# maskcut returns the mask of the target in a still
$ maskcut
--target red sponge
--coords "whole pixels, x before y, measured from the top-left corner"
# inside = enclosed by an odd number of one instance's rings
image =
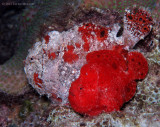
[[[86,58],[88,63],[104,63],[104,64],[112,66],[114,69],[120,69],[127,70],[127,64],[124,58],[121,54],[116,51],[112,50],[103,50],[99,51],[95,51],[88,54]]]
[[[147,61],[141,53],[137,52],[130,52],[128,55],[128,71],[133,77],[133,78],[138,80],[143,79],[145,78],[148,72],[148,65]]]
[[[98,87],[97,88],[98,82],[98,76],[97,67],[93,65],[94,66],[87,64],[83,66],[81,70],[81,74],[79,78],[77,80],[73,82],[69,92],[69,97],[70,103],[73,109],[78,112],[82,114],[86,113],[87,112],[91,111],[97,107],[99,98]],[[77,103],[74,103],[75,102]]]
[[[119,111],[123,104],[131,99],[134,95],[136,91],[137,82],[134,80],[146,78],[145,77],[148,71],[148,65],[146,60],[141,53],[135,52],[125,52],[125,55],[120,51],[116,49],[112,50],[107,50],[95,51],[88,54],[86,58],[88,63],[81,68],[81,72],[79,78],[72,83],[69,92],[69,101],[71,105],[72,108],[77,112],[81,114],[83,114],[91,116],[97,115],[103,112],[106,112]]]

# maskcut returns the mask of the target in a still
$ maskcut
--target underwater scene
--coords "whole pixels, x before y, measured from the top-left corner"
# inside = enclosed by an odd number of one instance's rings
[[[1,0],[0,3],[0,127],[160,127],[160,0]]]

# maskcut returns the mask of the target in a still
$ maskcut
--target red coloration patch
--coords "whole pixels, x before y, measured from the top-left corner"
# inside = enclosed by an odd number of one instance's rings
[[[126,85],[125,90],[124,94],[125,93],[126,94],[125,97],[125,102],[129,101],[135,94],[136,92],[136,88],[137,84],[136,81],[131,81],[130,83]]]
[[[147,61],[141,53],[137,52],[130,52],[128,55],[128,69],[129,67],[128,71],[132,74],[133,78],[138,80],[143,79],[145,78],[148,72],[148,65]]]
[[[125,61],[123,56],[121,56],[123,55],[117,52],[118,51],[108,50],[102,50],[100,51],[95,51],[88,54],[86,58],[88,63],[96,63],[100,64],[102,62],[106,64],[108,64],[112,66],[115,70],[118,69],[127,70],[127,65],[126,61]]]
[[[103,27],[100,27],[98,31],[97,29],[95,32],[97,36],[97,40],[101,42],[102,42],[107,39],[108,35],[108,29]]]
[[[46,54],[45,48],[44,50],[43,48],[43,53]]]
[[[80,27],[79,27],[78,31],[82,34],[82,38],[85,43],[89,43],[88,39],[96,39],[101,42],[102,42],[107,39],[108,35],[108,28],[98,25],[97,25],[90,23],[85,23]]]
[[[45,43],[48,44],[49,42],[50,37],[51,36],[47,35],[43,38],[45,39]]]
[[[119,111],[123,104],[131,99],[134,95],[136,91],[136,87],[137,85],[136,80],[145,78],[146,75],[148,71],[148,66],[147,62],[141,53],[133,52],[129,53],[124,51],[121,46],[117,47],[113,50],[105,50],[95,51],[90,53],[86,56],[87,62],[81,69],[81,72],[79,78],[72,83],[69,92],[69,97],[68,97],[71,107],[77,112],[81,114],[92,116],[98,115],[99,114],[103,112],[106,112]],[[121,52],[125,52],[125,56],[123,53],[121,55]],[[132,61],[133,57],[135,62]]]
[[[34,78],[35,86],[36,84],[39,88],[43,88],[38,84],[42,84],[42,80],[39,78],[38,77],[38,73],[35,72],[34,74]]]
[[[48,53],[48,58],[54,60],[56,58],[56,54],[53,52],[49,53],[51,52]]]
[[[67,45],[67,47],[68,51],[69,51],[73,52],[74,50],[74,46],[72,45]]]
[[[52,94],[52,98],[55,99],[57,100],[55,101],[62,102],[62,99],[57,97],[57,95],[53,93]]]
[[[134,33],[134,35],[139,36],[144,35],[150,32],[150,26],[153,25],[153,20],[151,16],[146,10],[142,9],[134,8],[132,12],[126,12],[126,18],[128,22],[128,29]]]
[[[81,47],[81,44],[79,43],[75,43],[76,47],[79,48]]]
[[[123,48],[126,46],[122,45],[117,45],[113,47],[113,51],[114,50],[118,53],[120,54],[125,58],[129,57],[128,56],[128,51]]]
[[[97,86],[98,74],[95,66],[86,65],[85,64],[81,70],[82,73],[84,73],[80,76],[81,78],[79,78],[75,81],[73,82],[71,87],[70,89],[69,100],[71,105],[74,110],[78,112],[83,114],[95,108],[96,110],[96,106],[98,102],[98,91]],[[89,85],[84,85],[87,83]],[[76,103],[71,103],[73,102],[78,102]],[[85,80],[80,80],[83,79],[87,79]],[[85,98],[87,97],[88,99]],[[86,70],[88,71],[85,71]]]
[[[90,48],[89,43],[84,43],[83,47],[84,51],[89,51]]]
[[[63,58],[65,62],[70,63],[71,64],[79,59],[79,56],[77,54],[73,53],[73,52],[75,48],[73,45],[67,45],[68,52],[66,49],[64,52]]]
[[[78,60],[79,56],[76,54],[72,52],[68,51],[66,51],[63,56],[64,61],[71,64],[76,61]]]

